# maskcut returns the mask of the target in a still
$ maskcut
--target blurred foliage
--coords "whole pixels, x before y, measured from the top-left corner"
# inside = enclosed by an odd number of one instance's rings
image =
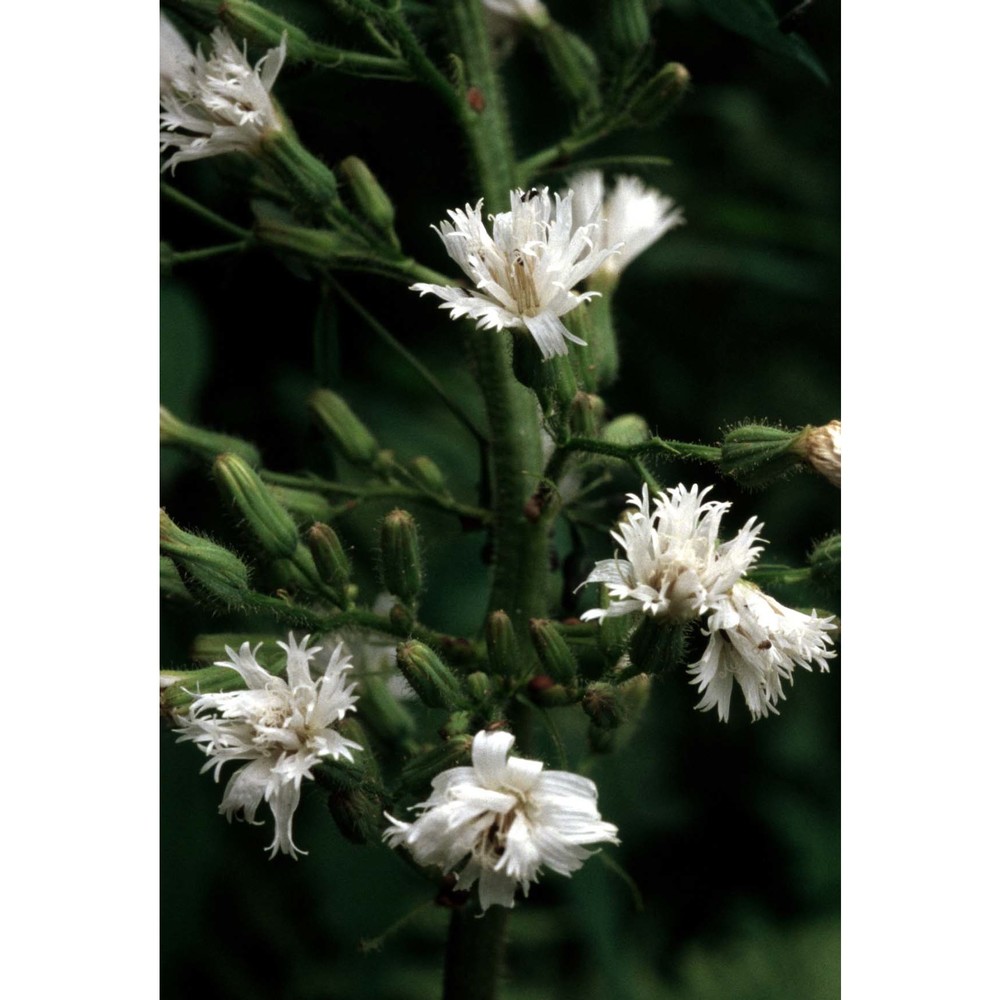
[[[686,1000],[835,997],[839,991],[839,659],[828,676],[799,672],[779,715],[752,725],[741,703],[727,726],[692,710],[696,697],[682,673],[662,679],[628,749],[600,759],[586,757],[583,713],[567,715],[567,758],[600,785],[602,814],[620,826],[622,846],[604,852],[635,881],[644,908],[637,912],[629,885],[597,857],[570,881],[548,874],[511,920],[509,996]],[[832,84],[749,29],[723,22],[731,3],[667,0],[653,21],[657,61],[682,61],[691,72],[694,88],[664,125],[603,141],[582,158],[640,154],[670,157],[673,167],[628,168],[684,205],[687,222],[632,263],[614,299],[622,356],[621,379],[605,395],[611,415],[638,411],[665,438],[709,442],[747,416],[798,426],[839,416],[838,8],[825,0],[806,5],[793,24]],[[164,731],[162,744],[162,968],[165,999],[197,992],[238,998],[427,998],[438,993],[447,912],[426,904],[429,887],[398,858],[379,848],[353,846],[340,838],[311,782],[296,817],[296,840],[310,852],[306,859],[266,861],[264,831],[224,823],[217,813],[222,788],[198,773],[199,757]],[[427,453],[439,464],[456,495],[475,503],[478,472],[472,441],[425,385],[344,306],[263,252],[178,266],[162,285],[162,402],[182,418],[256,442],[272,470],[328,469],[331,459],[309,425],[304,398],[318,384],[337,389],[380,439],[405,459]],[[307,146],[330,163],[359,154],[395,198],[402,244],[427,266],[447,270],[443,248],[429,228],[450,208],[479,196],[469,185],[457,131],[432,96],[416,85],[359,80],[301,65],[285,67],[276,89]],[[768,559],[801,566],[812,543],[839,528],[839,494],[819,477],[802,474],[753,495],[718,481],[714,496],[734,501],[730,529],[755,513],[767,522]],[[487,597],[482,532],[463,533],[450,517],[415,509],[428,548],[426,623],[460,632],[480,627]],[[456,327],[426,301],[380,278],[351,276],[347,287],[475,413],[480,406]],[[521,155],[547,145],[571,122],[537,51],[523,41],[503,66]],[[205,470],[191,459],[164,453],[162,494],[172,517],[241,548]],[[175,185],[241,226],[251,222],[237,158],[183,164]],[[185,667],[192,636],[246,624],[164,603],[161,666]],[[366,505],[336,523],[359,566],[368,565],[388,503]],[[179,251],[219,242],[206,223],[170,204],[163,211],[163,238]],[[268,4],[327,42],[341,30],[327,7],[299,0]],[[597,46],[600,4],[552,1],[554,14]],[[603,528],[585,534],[594,558],[609,555],[606,529],[620,507],[620,494],[591,514]],[[659,463],[656,471],[664,483],[718,480],[711,466]],[[375,955],[358,946],[424,905]],[[540,727],[536,754],[558,759]],[[361,576],[362,598],[373,598],[378,581]],[[566,174],[552,173],[538,181],[562,185]],[[836,595],[816,595],[834,611]]]

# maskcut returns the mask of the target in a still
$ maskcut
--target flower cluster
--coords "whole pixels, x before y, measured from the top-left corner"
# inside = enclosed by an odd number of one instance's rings
[[[383,837],[393,847],[404,845],[420,865],[435,865],[447,873],[458,872],[458,889],[468,889],[478,881],[479,902],[483,910],[493,905],[512,907],[518,885],[526,896],[531,882],[536,882],[542,866],[566,876],[577,870],[591,853],[582,846],[602,842],[618,843],[616,826],[602,820],[597,809],[597,788],[589,779],[564,771],[544,771],[542,762],[508,756],[515,739],[511,733],[480,731],[473,739],[472,766],[450,768],[433,779],[431,797],[414,807],[421,815],[411,824],[386,815],[392,824]]]
[[[225,29],[217,27],[212,34],[213,50],[207,59],[199,49],[195,52],[161,13],[160,52],[161,151],[176,150],[162,167],[173,169],[181,162],[232,152],[256,153],[265,134],[283,129],[279,114],[269,95],[286,55],[285,41],[270,51],[253,67]]]
[[[270,849],[272,858],[279,851],[293,856],[303,852],[292,841],[292,819],[299,802],[302,779],[312,777],[311,770],[322,758],[354,760],[350,751],[363,748],[337,732],[333,726],[354,708],[353,684],[345,683],[345,672],[352,667],[340,644],[332,651],[324,675],[313,681],[309,664],[321,647],[307,648],[309,635],[298,645],[290,633],[288,644],[277,643],[286,653],[286,677],[271,674],[259,664],[248,643],[243,643],[238,653],[226,646],[229,660],[215,664],[236,670],[246,683],[247,690],[202,694],[193,701],[188,716],[180,718],[179,741],[195,742],[209,758],[202,770],[214,769],[217,782],[222,766],[229,761],[247,761],[230,776],[219,811],[230,819],[239,813],[251,824],[262,801],[267,802],[274,816],[276,831]]]
[[[620,252],[606,259],[597,273],[616,280],[628,264],[668,231],[684,223],[682,211],[670,198],[646,187],[636,176],[619,176],[611,194],[606,194],[604,178],[599,170],[579,172],[571,178],[569,184],[574,193],[574,217],[579,226],[595,222],[599,225],[592,237],[598,247],[621,247]]]
[[[449,211],[450,220],[435,228],[449,254],[474,284],[475,291],[426,283],[415,283],[410,289],[438,296],[453,319],[469,316],[481,329],[525,328],[536,341],[545,359],[568,353],[567,341],[585,343],[568,330],[559,318],[598,293],[571,290],[621,248],[596,246],[593,238],[598,222],[574,225],[573,192],[551,196],[547,188],[511,192],[511,210],[492,217],[492,236],[482,222],[482,199],[474,206]]]
[[[729,542],[719,542],[720,521],[730,504],[704,500],[710,488],[701,491],[681,485],[656,496],[651,510],[648,488],[628,498],[632,507],[611,537],[624,549],[626,557],[599,561],[584,583],[604,583],[611,600],[608,608],[585,611],[583,620],[601,619],[640,611],[672,625],[705,617],[709,642],[703,657],[688,669],[703,696],[698,709],[716,708],[722,722],[728,719],[733,680],[739,684],[754,720],[768,715],[783,697],[782,680],[791,681],[793,668],[817,662],[823,671],[834,654],[828,647],[834,619],[803,614],[785,607],[742,579],[763,549],[757,543],[761,526],[752,517]]]

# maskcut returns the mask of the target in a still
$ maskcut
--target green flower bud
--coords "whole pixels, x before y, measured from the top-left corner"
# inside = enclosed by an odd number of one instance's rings
[[[449,494],[443,474],[437,465],[429,458],[425,456],[419,456],[407,462],[407,468],[415,480],[425,489],[432,493],[442,496],[448,496]]]
[[[762,425],[747,424],[729,431],[724,438],[721,449],[720,470],[743,485],[752,487],[767,485],[787,475],[789,471],[800,464],[801,458],[795,449],[802,432],[790,432],[781,428]]]
[[[245,606],[250,595],[249,572],[246,566],[235,554],[205,538],[183,531],[161,509],[160,516],[160,551],[173,560],[186,586],[191,589],[226,607],[237,608]]]
[[[453,767],[467,764],[471,761],[472,735],[460,735],[449,738],[442,744],[414,756],[403,765],[401,775],[404,788],[411,792],[424,792],[432,780],[443,771]]]
[[[565,419],[572,403],[578,392],[578,383],[573,363],[568,355],[559,355],[542,364],[538,391],[539,401],[545,414],[557,413]]]
[[[319,389],[312,393],[308,401],[308,405],[320,428],[330,438],[337,449],[349,461],[360,466],[370,467],[376,462],[379,452],[378,442],[340,396],[327,389]]]
[[[335,515],[335,509],[322,494],[311,491],[275,485],[268,483],[266,488],[280,505],[287,510],[300,527],[305,527],[315,522],[327,521]]]
[[[600,65],[592,49],[578,36],[553,21],[549,20],[538,28],[535,34],[558,87],[582,112],[591,112],[600,107],[601,97],[599,85],[600,75]]]
[[[841,561],[841,534],[837,533],[816,543],[808,557],[811,577],[818,583],[825,585],[839,585]]]
[[[601,434],[601,439],[607,442],[626,447],[642,443],[648,440],[650,436],[650,428],[646,421],[639,414],[625,414],[609,422],[604,428]]]
[[[407,604],[411,604],[422,588],[421,551],[416,523],[409,513],[399,508],[387,514],[382,523],[380,533],[380,567],[382,580],[386,589]]]
[[[604,421],[606,410],[605,404],[598,396],[578,391],[572,402],[569,417],[570,429],[575,436],[594,438],[598,437]]]
[[[606,5],[608,22],[610,22],[610,43],[612,50],[623,56],[629,56],[646,47],[650,40],[650,31],[649,18],[646,8],[646,0],[608,0]]]
[[[557,684],[573,686],[577,675],[577,663],[565,639],[552,621],[541,619],[532,619],[530,623],[530,632],[532,641],[540,660],[544,672]]]
[[[259,214],[254,229],[255,238],[262,244],[277,250],[286,251],[298,258],[324,266],[350,260],[357,260],[371,257],[370,248],[355,235],[342,231],[312,228],[296,224],[273,214]]]
[[[646,83],[636,90],[628,107],[629,115],[637,125],[646,126],[657,124],[683,97],[690,85],[690,75],[685,66],[672,62],[665,65]]]
[[[380,842],[385,822],[383,815],[385,804],[381,798],[373,789],[363,784],[357,787],[349,789],[338,789],[331,792],[328,798],[328,808],[341,833],[350,842],[361,845]]]
[[[185,586],[178,570],[173,561],[168,556],[160,556],[160,592],[164,599],[189,602],[193,599]]]
[[[487,654],[491,673],[509,680],[519,677],[523,673],[522,660],[518,651],[518,644],[510,618],[504,611],[498,610],[489,614],[486,625],[486,634]]]
[[[614,687],[593,685],[584,696],[583,707],[592,720],[588,732],[588,741],[593,753],[606,753],[619,749],[632,737],[637,723],[648,702],[652,679],[646,674],[640,674]]]
[[[603,682],[597,682],[589,685],[585,691],[582,700],[582,707],[595,725],[603,729],[609,729],[616,728],[622,721],[616,690],[613,685]]]
[[[469,733],[472,727],[473,719],[473,713],[463,710],[451,714],[446,722],[439,731],[442,739],[448,739],[455,736],[461,736]]]
[[[315,522],[306,533],[306,541],[312,556],[319,578],[341,595],[346,595],[346,591],[351,579],[351,566],[334,529],[327,524]]]
[[[424,704],[430,707],[455,709],[461,707],[466,701],[457,677],[427,645],[415,640],[410,640],[397,646],[397,664],[401,672]]]
[[[493,696],[493,685],[488,675],[482,672],[477,671],[466,676],[466,686],[473,701],[479,704],[483,704],[491,700]]]
[[[416,725],[411,714],[401,702],[393,696],[382,678],[376,675],[370,674],[365,676],[361,685],[358,706],[359,714],[374,734],[384,742],[394,746],[404,745],[413,738],[416,732]]]
[[[252,533],[266,554],[274,558],[288,558],[294,555],[299,545],[298,531],[292,518],[269,491],[260,478],[242,458],[232,453],[218,456],[213,465],[213,474],[224,495],[239,509]]]
[[[332,212],[340,203],[336,179],[330,169],[306,149],[288,128],[266,132],[260,140],[260,157],[280,184],[286,188],[299,208],[309,219],[319,222],[333,223],[337,217]]]
[[[630,638],[629,647],[629,658],[632,664],[643,671],[651,673],[664,670],[681,665],[685,662],[686,638],[684,625],[672,625],[644,615],[642,620]]]
[[[227,452],[239,455],[244,461],[253,466],[260,465],[260,455],[257,449],[251,444],[238,438],[212,432],[195,427],[180,420],[161,404],[160,411],[160,443],[164,445],[175,446],[211,460],[221,453]]]
[[[231,29],[234,38],[244,38],[271,47],[279,45],[284,37],[287,51],[287,57],[291,62],[311,58],[313,43],[304,31],[267,9],[247,0],[199,0],[206,6],[215,6],[218,19]]]
[[[341,161],[340,170],[347,181],[360,211],[378,230],[389,236],[394,246],[399,248],[399,242],[393,230],[395,211],[394,205],[366,164],[359,157],[351,156]]]

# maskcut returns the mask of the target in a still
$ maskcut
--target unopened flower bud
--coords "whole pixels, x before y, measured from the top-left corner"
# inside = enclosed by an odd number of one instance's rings
[[[249,572],[246,566],[235,554],[205,538],[183,531],[161,509],[160,516],[160,551],[171,558],[177,567],[186,586],[227,607],[238,608],[245,605],[250,594]]]
[[[536,37],[549,64],[557,86],[581,111],[593,111],[601,105],[601,97],[599,85],[600,75],[600,65],[592,49],[578,36],[551,20],[547,20],[536,32]]]
[[[429,458],[425,456],[419,456],[407,462],[407,468],[415,480],[425,489],[432,493],[443,496],[447,496],[449,492],[443,475],[439,467]]]
[[[422,588],[421,550],[416,522],[407,511],[396,509],[387,514],[382,523],[380,533],[380,569],[384,588],[407,604],[411,604]]]
[[[835,584],[839,582],[841,564],[841,535],[838,533],[816,543],[808,557],[811,577],[819,583],[826,585]]]
[[[327,389],[319,389],[311,394],[307,403],[321,430],[328,435],[340,453],[352,463],[362,466],[371,466],[377,459],[379,451],[378,442],[340,396]]]
[[[572,433],[577,436],[592,438],[598,437],[604,422],[606,408],[602,399],[598,396],[582,392],[578,392],[574,398],[570,407],[569,422]]]
[[[230,453],[217,456],[213,466],[213,474],[224,495],[235,504],[243,516],[247,525],[265,552],[273,558],[291,558],[299,545],[298,531],[292,518],[269,491],[261,479],[245,461],[237,455]]]
[[[358,238],[344,231],[312,228],[295,223],[259,206],[255,206],[257,210],[257,217],[254,228],[255,237],[261,244],[281,251],[285,251],[298,258],[321,265],[333,264],[346,259],[356,260],[367,253],[367,245]]]
[[[603,729],[611,729],[617,727],[622,721],[620,709],[617,703],[616,690],[613,685],[603,682],[596,682],[589,685],[585,691],[582,700],[582,707],[595,725]]]
[[[401,774],[403,785],[410,791],[423,793],[432,780],[443,771],[456,766],[466,764],[470,761],[473,737],[469,735],[460,735],[449,738],[442,744],[414,756],[403,765]]]
[[[266,132],[261,138],[259,150],[261,158],[274,176],[290,193],[300,210],[304,210],[310,220],[319,223],[333,223],[336,218],[332,210],[340,204],[336,178],[328,167],[307,150],[288,128]]]
[[[439,731],[439,735],[444,739],[448,739],[455,736],[461,736],[469,733],[471,729],[474,718],[473,713],[466,710],[462,710],[451,714],[446,722]]]
[[[763,486],[781,478],[800,463],[800,456],[794,449],[800,433],[763,425],[748,424],[729,431],[722,442],[720,465],[721,471],[745,486]]]
[[[337,591],[344,595],[351,579],[351,569],[349,561],[334,529],[325,523],[315,522],[306,533],[306,541],[320,579]]]
[[[381,798],[373,789],[363,783],[356,787],[331,791],[328,798],[328,806],[330,813],[344,837],[351,842],[360,845],[379,842],[385,824],[383,816],[385,804]]]
[[[577,675],[577,663],[565,639],[552,621],[543,619],[532,619],[530,623],[530,633],[533,644],[541,662],[544,673],[550,677],[557,684],[573,686]]]
[[[211,460],[221,453],[231,453],[239,455],[243,460],[252,466],[260,465],[260,455],[257,449],[251,444],[238,438],[216,433],[192,426],[180,420],[165,407],[160,405],[160,444],[179,447]]]
[[[427,645],[415,640],[410,640],[397,646],[397,666],[423,703],[430,707],[455,709],[462,707],[465,701],[458,678]]]
[[[331,519],[335,513],[334,508],[324,496],[312,491],[276,485],[268,483],[266,488],[282,507],[287,510],[300,527],[305,527],[316,521],[322,522]]]
[[[794,450],[810,465],[830,482],[839,488],[841,484],[841,420],[833,420],[824,426],[805,428],[795,444]]]
[[[685,94],[690,84],[690,75],[686,67],[678,63],[672,62],[665,65],[644,85],[638,89],[628,109],[633,121],[640,126],[654,125],[663,119]]]
[[[509,680],[518,677],[523,671],[521,658],[518,652],[518,644],[510,618],[503,610],[496,610],[488,616],[486,626],[486,640],[488,661],[492,673]]]
[[[381,740],[391,745],[404,745],[415,735],[416,725],[410,712],[392,693],[382,678],[374,674],[365,676],[361,685],[358,706],[359,713],[373,733]]]
[[[395,246],[400,246],[393,230],[395,215],[394,205],[369,168],[360,158],[352,156],[343,160],[340,165],[340,170],[347,181],[360,211],[380,231],[388,235]]]
[[[473,701],[479,704],[483,704],[489,701],[493,695],[493,687],[489,676],[485,673],[478,671],[468,675],[465,680],[467,689]]]
[[[608,0],[606,7],[610,26],[609,39],[612,50],[624,57],[632,56],[647,45],[650,40],[649,16],[646,7],[646,0]]]
[[[233,36],[271,46],[281,44],[284,39],[289,61],[296,62],[311,57],[313,50],[313,44],[305,32],[273,12],[249,0],[194,0],[202,8],[214,8],[211,13],[232,29]]]
[[[601,434],[601,439],[607,442],[626,447],[643,443],[649,439],[650,435],[649,425],[639,414],[625,414],[609,422],[604,428]]]

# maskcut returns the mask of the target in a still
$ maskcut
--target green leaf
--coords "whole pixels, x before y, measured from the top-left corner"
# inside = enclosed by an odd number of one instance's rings
[[[766,50],[795,59],[804,65],[826,84],[830,83],[829,77],[811,48],[800,36],[792,32],[786,33],[779,28],[779,20],[768,0],[696,0],[699,6],[718,23],[732,31],[750,39]]]

